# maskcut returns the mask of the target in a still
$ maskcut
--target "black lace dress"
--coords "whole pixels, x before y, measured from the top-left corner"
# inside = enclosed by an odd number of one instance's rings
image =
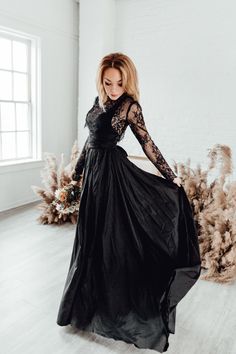
[[[201,263],[198,240],[191,207],[183,186],[179,187],[172,181],[176,176],[151,138],[146,128],[140,104],[124,92],[116,101],[108,98],[104,109],[100,107],[97,96],[91,110],[87,113],[85,125],[89,127],[89,134],[75,168],[73,179],[78,180],[83,176],[81,199],[74,242],[69,269],[58,312],[57,325],[64,326],[70,324],[82,330],[94,332],[103,336],[132,343],[139,348],[147,348],[162,352],[167,351],[169,333],[175,333],[176,311],[177,305],[199,278],[201,269]],[[153,174],[143,170],[129,160],[127,153],[118,143],[123,137],[128,124],[142,147],[144,152],[165,178]]]

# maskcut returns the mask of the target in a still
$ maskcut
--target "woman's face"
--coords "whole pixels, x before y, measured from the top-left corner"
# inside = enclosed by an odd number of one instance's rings
[[[119,98],[125,91],[122,86],[122,79],[121,74],[119,70],[115,68],[108,68],[104,71],[103,80],[103,85],[106,93],[110,99],[115,100]]]

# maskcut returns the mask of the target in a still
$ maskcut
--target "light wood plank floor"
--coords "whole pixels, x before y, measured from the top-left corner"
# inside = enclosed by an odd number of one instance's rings
[[[37,224],[36,219],[40,212],[36,207],[37,202],[32,204],[7,211],[0,214],[0,336],[0,354],[88,354],[92,353],[101,354],[120,353],[153,354],[158,352],[151,350],[139,349],[130,344],[112,339],[105,338],[96,334],[73,330],[70,326],[61,327],[56,324],[57,313],[69,265],[75,231],[75,226],[68,223],[61,226]],[[228,285],[221,285],[199,279],[198,282],[180,302],[177,309],[176,331],[174,335],[170,334],[169,340],[170,344],[167,354],[236,354],[236,284]]]

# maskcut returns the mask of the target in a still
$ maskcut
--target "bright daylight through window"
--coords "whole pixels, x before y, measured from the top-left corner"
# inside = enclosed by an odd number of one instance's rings
[[[34,115],[32,111],[32,85],[35,74],[31,69],[36,67],[32,60],[32,43],[30,39],[6,33],[0,31],[0,164],[26,161],[35,157],[34,138],[34,126],[35,124],[33,119]]]

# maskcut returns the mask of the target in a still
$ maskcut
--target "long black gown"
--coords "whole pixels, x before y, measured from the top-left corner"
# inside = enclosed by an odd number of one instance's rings
[[[78,181],[83,174],[82,190],[75,237],[68,274],[58,312],[57,325],[64,326],[70,324],[82,330],[94,332],[103,336],[132,343],[139,348],[147,348],[162,352],[167,351],[169,333],[175,333],[176,307],[180,300],[184,297],[200,276],[201,263],[198,240],[191,207],[183,186],[179,187],[172,181],[176,176],[151,138],[146,128],[140,104],[125,92],[116,100],[108,99],[103,110],[100,106],[97,96],[92,107],[87,114],[85,124],[89,129],[89,134],[76,165],[72,178]],[[128,125],[136,136],[145,153],[165,178],[153,174],[143,170],[129,160],[127,153],[117,142],[121,140]]]

